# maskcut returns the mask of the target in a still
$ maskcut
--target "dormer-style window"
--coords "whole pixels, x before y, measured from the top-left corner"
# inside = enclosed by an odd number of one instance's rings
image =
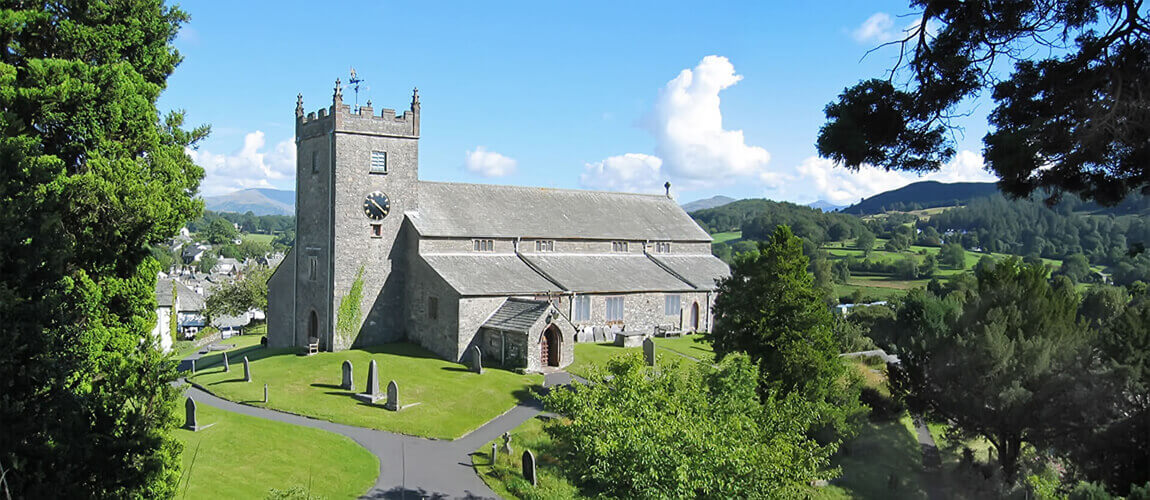
[[[655,249],[656,253],[670,253],[670,246],[671,246],[670,242],[655,242]]]
[[[487,239],[477,239],[473,241],[473,250],[479,252],[492,252],[494,249],[493,240]]]
[[[370,173],[375,174],[387,174],[387,153],[383,151],[372,151],[370,160]]]
[[[535,244],[535,248],[537,252],[554,252],[554,240],[536,240]]]
[[[628,242],[624,241],[613,241],[612,244],[612,252],[628,252]]]

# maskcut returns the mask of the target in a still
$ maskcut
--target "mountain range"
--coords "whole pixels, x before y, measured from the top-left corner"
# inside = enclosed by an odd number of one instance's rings
[[[222,212],[245,213],[249,211],[258,216],[265,215],[294,215],[295,191],[260,188],[251,188],[223,195],[203,197],[206,209],[211,211]]]

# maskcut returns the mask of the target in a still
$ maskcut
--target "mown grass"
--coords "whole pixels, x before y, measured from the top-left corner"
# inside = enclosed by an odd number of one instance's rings
[[[229,353],[231,372],[223,372],[221,353],[210,353],[197,363],[198,373],[189,379],[228,400],[276,409],[339,423],[437,439],[455,439],[491,420],[532,395],[532,390],[543,382],[541,375],[524,375],[498,368],[486,368],[483,374],[473,373],[460,364],[444,360],[417,346],[405,343],[393,343],[362,349],[322,353],[306,357],[297,355],[295,350],[269,349],[258,346],[240,347]],[[354,398],[353,394],[364,390],[369,363],[373,358],[378,363],[380,391],[385,393],[389,380],[396,380],[401,405],[413,405],[396,412],[383,410],[384,399],[372,406]],[[353,363],[355,392],[341,389],[341,365],[345,359]],[[243,382],[243,356],[249,357],[253,382]],[[269,385],[269,403],[263,404],[263,386]]]
[[[715,233],[711,235],[714,243],[723,243],[735,240],[741,239],[742,235],[741,231],[735,231],[729,232]]]
[[[221,498],[265,498],[271,488],[285,490],[294,487],[303,487],[311,498],[354,498],[367,492],[374,483],[379,471],[378,458],[346,437],[325,431],[232,413],[201,403],[196,410],[199,424],[215,424],[196,433],[182,428],[175,430],[173,436],[183,443],[183,471],[176,497],[196,499]],[[184,406],[181,402],[176,416],[182,424],[184,420]]]
[[[704,362],[714,362],[714,353],[711,344],[703,339],[701,335],[695,334],[693,335],[684,335],[679,337],[659,338],[655,339],[656,346],[661,349],[669,350],[698,360]]]
[[[564,477],[561,465],[554,454],[555,445],[550,437],[543,429],[543,419],[536,417],[525,422],[511,432],[512,454],[503,453],[502,438],[498,438],[482,446],[472,454],[472,463],[477,473],[490,488],[500,497],[506,499],[571,499],[592,498],[584,495]],[[536,473],[538,486],[531,487],[522,476],[522,457],[525,450],[531,450],[536,459]],[[498,446],[494,464],[491,459],[492,444]]]

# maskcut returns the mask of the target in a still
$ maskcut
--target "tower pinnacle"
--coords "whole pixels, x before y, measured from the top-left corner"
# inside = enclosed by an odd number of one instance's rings
[[[304,111],[303,104],[302,93],[297,94],[297,102],[295,112],[297,117],[304,117]]]
[[[338,104],[342,103],[342,89],[341,82],[338,77],[335,82],[334,94],[333,95],[333,100]]]

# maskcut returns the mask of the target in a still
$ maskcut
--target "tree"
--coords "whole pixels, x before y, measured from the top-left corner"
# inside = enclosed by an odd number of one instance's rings
[[[869,79],[845,90],[826,110],[827,121],[818,137],[819,154],[855,170],[866,163],[890,169],[920,172],[937,170],[956,155],[951,132],[959,126],[952,119],[965,113],[972,99],[990,88],[996,105],[989,117],[990,132],[983,138],[985,165],[999,177],[1002,191],[1022,198],[1041,188],[1049,188],[1051,201],[1065,191],[1106,204],[1118,203],[1128,192],[1150,186],[1150,143],[1144,140],[1150,130],[1150,116],[1144,102],[1150,79],[1150,31],[1142,3],[1095,0],[1027,2],[945,2],[914,0],[911,5],[922,10],[920,18],[899,42],[900,55],[887,80]],[[1013,72],[1006,76],[1000,66],[1005,61],[1014,63]],[[908,74],[908,81],[894,81],[894,76]]]
[[[206,300],[205,308],[209,318],[217,318],[221,316],[233,316],[242,314],[252,309],[267,311],[267,281],[273,272],[265,266],[251,266],[245,272],[243,277],[221,286]]]
[[[1085,409],[1097,406],[1090,399],[1089,354],[1093,335],[1077,318],[1077,297],[1072,287],[1053,285],[1046,278],[1047,269],[1042,265],[1024,266],[1015,258],[977,272],[978,293],[962,303],[918,290],[911,292],[899,308],[896,323],[901,368],[893,375],[894,385],[913,408],[923,410],[972,434],[983,436],[995,446],[999,463],[1009,480],[1015,474],[1023,443],[1042,444],[1083,424]]]
[[[896,267],[895,276],[904,280],[911,280],[918,279],[920,272],[920,268],[915,257],[913,256],[907,256],[896,262]]]
[[[935,254],[929,254],[924,257],[922,266],[918,269],[918,278],[932,278],[938,270],[938,261]]]
[[[0,226],[5,231],[0,243],[0,376],[5,385],[0,392],[0,464],[6,471],[4,479],[14,498],[156,498],[173,496],[180,465],[180,446],[170,433],[178,390],[168,383],[176,377],[175,364],[156,350],[150,331],[156,320],[154,291],[159,265],[149,255],[148,245],[159,245],[202,208],[194,196],[203,173],[184,152],[208,133],[206,127],[182,131],[183,113],[159,114],[155,103],[180,58],[171,43],[187,15],[157,1],[123,1],[111,2],[5,2],[0,10]]]
[[[213,219],[203,233],[202,238],[209,243],[215,245],[232,243],[240,235],[232,223],[221,217]]]
[[[884,245],[885,250],[893,252],[902,252],[908,250],[910,247],[912,242],[909,236],[903,233],[897,233],[890,238]]]
[[[863,251],[864,255],[868,255],[873,248],[875,243],[875,234],[869,230],[865,230],[856,238],[855,247]]]
[[[1058,270],[1058,274],[1065,276],[1070,279],[1073,283],[1081,283],[1087,280],[1092,274],[1089,263],[1085,255],[1079,253],[1070,255],[1064,259],[1061,266]]]
[[[941,248],[938,259],[940,263],[953,269],[964,270],[966,265],[965,251],[960,243],[946,243]]]
[[[796,496],[807,489],[809,482],[826,473],[834,446],[821,446],[803,434],[817,417],[812,405],[797,396],[760,398],[756,392],[756,368],[745,355],[726,356],[716,368],[701,362],[684,371],[672,363],[652,370],[634,353],[609,360],[605,372],[597,369],[589,379],[593,382],[554,390],[544,397],[544,408],[564,416],[545,425],[545,430],[558,444],[558,455],[571,479],[585,491],[614,498],[763,498]],[[690,422],[690,432],[683,432],[682,422]]]
[[[837,260],[832,267],[832,275],[835,283],[842,284],[847,284],[849,281],[851,276],[848,262],[844,260]]]
[[[842,241],[850,237],[850,227],[841,221],[834,221],[827,229],[827,236],[829,240],[835,242]]]
[[[844,432],[850,432],[850,420],[859,414],[858,390],[855,386],[844,387],[845,367],[838,359],[839,351],[832,332],[833,316],[823,300],[823,293],[815,287],[812,275],[807,272],[808,262],[802,251],[802,241],[792,234],[788,226],[777,226],[769,240],[760,242],[758,250],[739,255],[732,266],[731,276],[719,282],[715,308],[715,328],[705,337],[711,342],[718,359],[737,353],[746,353],[759,367],[760,394],[798,394],[809,400],[828,405],[827,423]]]
[[[211,252],[205,252],[201,257],[201,258],[196,264],[196,270],[201,273],[206,274],[210,274],[212,269],[220,260]]]

